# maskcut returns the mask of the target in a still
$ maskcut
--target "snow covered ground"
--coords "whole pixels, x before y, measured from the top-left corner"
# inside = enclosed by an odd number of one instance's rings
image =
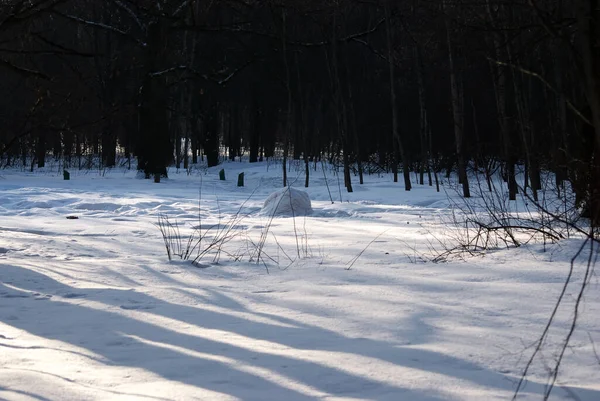
[[[268,195],[280,187],[281,165],[228,163],[219,167],[189,174],[173,171],[161,184],[135,178],[135,172],[72,171],[68,182],[56,171],[28,173],[11,170],[0,171],[0,399],[13,400],[409,400],[510,400],[516,384],[562,288],[570,260],[581,242],[573,239],[545,247],[536,244],[516,249],[495,251],[480,257],[435,264],[421,262],[433,236],[442,236],[447,227],[440,223],[451,211],[445,193],[417,185],[409,194],[388,176],[371,175],[350,194],[340,191],[338,177],[329,169],[314,171],[309,189],[313,211],[309,217],[269,217],[259,211]],[[583,303],[580,320],[551,399],[600,401],[600,363],[593,346],[600,350],[600,293],[595,275]],[[156,220],[160,214],[178,222],[184,235],[194,226],[236,222],[235,233],[217,260],[209,254],[197,268],[188,261],[168,260]],[[559,346],[568,329],[581,275],[579,267],[547,344],[535,362],[519,400],[541,400]],[[261,240],[265,244],[260,263],[249,260]],[[236,187],[237,173],[244,171],[246,187]],[[218,170],[224,166],[228,180],[218,181]],[[303,175],[293,170],[299,177],[293,186],[303,188]]]

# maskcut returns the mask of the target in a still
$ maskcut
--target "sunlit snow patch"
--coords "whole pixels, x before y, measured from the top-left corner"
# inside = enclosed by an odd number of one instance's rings
[[[261,211],[261,213],[271,216],[302,216],[311,214],[313,210],[311,206],[311,202],[309,196],[306,192],[290,187],[286,187],[271,193],[265,201]]]

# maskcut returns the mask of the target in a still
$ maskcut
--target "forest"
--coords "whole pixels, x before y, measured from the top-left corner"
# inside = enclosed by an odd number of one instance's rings
[[[400,188],[409,191],[413,185],[436,185],[438,176],[458,172],[464,197],[470,197],[469,174],[474,171],[489,177],[500,170],[511,200],[521,191],[528,191],[536,201],[544,172],[552,172],[557,189],[569,185],[584,216],[600,221],[600,6],[596,0],[207,0],[13,0],[0,3],[0,165],[42,168],[50,157],[63,161],[66,168],[110,168],[121,162],[159,180],[170,166],[187,169],[201,159],[213,167],[225,156],[232,160],[244,156],[251,162],[272,158],[302,160],[306,168],[305,186],[310,186],[310,164],[325,160],[341,166],[347,192],[365,180],[364,174],[374,171],[391,171]],[[517,182],[517,174],[524,171],[524,180]],[[283,167],[283,186],[288,181]]]
[[[600,400],[600,294],[596,272],[600,251],[600,0],[1,0],[0,11],[0,400],[200,399],[217,401],[310,400]]]

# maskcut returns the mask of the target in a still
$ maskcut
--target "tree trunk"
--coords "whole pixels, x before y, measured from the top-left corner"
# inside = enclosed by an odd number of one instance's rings
[[[187,170],[189,169],[189,158],[190,142],[189,133],[187,129],[186,128],[185,135],[184,146],[183,157],[184,169]]]
[[[424,68],[422,63],[421,52],[417,43],[415,43],[414,49],[418,88],[418,92],[420,112],[420,143],[421,149],[420,172],[420,176],[419,181],[420,185],[424,185],[424,172],[427,167],[429,178],[429,185],[432,185],[431,175],[429,165],[430,156],[428,153],[427,139],[429,130],[429,124],[426,104],[424,79],[423,72]]]
[[[301,127],[299,130],[302,138],[303,158],[305,169],[305,183],[304,185],[307,189],[309,186],[310,173],[309,162],[308,135],[308,130],[305,106],[303,99],[304,94],[300,70],[300,65],[298,59],[298,54],[296,53],[294,57],[297,80],[300,111],[300,119],[299,126]],[[306,104],[308,107],[309,97],[308,92],[305,97],[307,99]]]
[[[76,155],[78,162],[78,170],[82,170],[82,137],[80,134],[76,134],[75,137],[76,151]]]
[[[411,191],[411,184],[407,157],[400,137],[399,128],[396,94],[395,75],[394,70],[392,38],[393,38],[393,26],[391,20],[390,0],[387,0],[384,5],[385,11],[386,36],[387,40],[387,49],[388,63],[390,82],[390,101],[392,117],[392,134],[394,146],[394,159],[392,166],[394,177],[394,182],[398,182],[397,171],[398,162],[397,158],[398,152],[403,164],[403,171],[405,187],[405,191]]]
[[[509,200],[516,200],[517,186],[515,175],[515,158],[512,146],[506,110],[506,82],[507,68],[491,61],[490,66],[492,72],[495,94],[500,135],[503,146],[503,151],[505,166],[505,176],[508,184],[509,196]],[[495,33],[493,36],[493,47],[495,50],[496,58],[499,62],[503,59],[501,52],[501,41],[499,37],[500,33]],[[489,0],[487,0],[487,10],[492,25],[495,25],[495,21],[490,4]]]
[[[338,150],[338,156],[341,154],[343,162],[344,185],[349,193],[353,191],[351,180],[349,161],[349,152],[350,150],[348,142],[347,123],[347,118],[344,99],[342,94],[340,74],[338,64],[338,49],[337,26],[339,6],[333,14],[331,27],[332,31],[331,44],[331,55],[329,65],[330,78],[332,90],[332,94],[335,110],[335,114],[338,136],[340,143]]]
[[[285,82],[287,94],[287,105],[286,120],[284,136],[283,161],[282,165],[283,171],[283,186],[287,187],[287,160],[290,136],[292,125],[292,99],[291,80],[291,76],[287,52],[287,40],[286,29],[287,31],[286,13],[285,8],[282,7],[282,32],[281,36],[282,46],[282,54],[285,72],[286,81]]]
[[[459,181],[462,183],[463,195],[466,198],[470,197],[470,191],[466,169],[465,160],[465,156],[463,152],[464,136],[464,95],[461,82],[459,76],[455,63],[454,56],[454,52],[451,39],[449,23],[446,20],[446,27],[450,74],[450,78],[453,118],[455,138],[456,152],[458,167]],[[445,0],[442,6],[445,7]]]
[[[595,157],[592,157],[593,163],[590,167],[591,175],[588,206],[591,220],[595,227],[600,226],[600,163],[598,159],[600,155],[600,50],[598,46],[598,39],[600,35],[600,12],[598,0],[577,0],[577,23],[579,30],[579,45],[583,61],[583,68],[585,76],[585,87],[587,99],[590,109],[593,134],[592,138]]]
[[[213,167],[219,165],[219,125],[218,106],[215,106],[213,110],[208,114],[205,126],[203,149],[206,156],[207,164],[208,167]]]
[[[181,167],[181,162],[182,156],[181,152],[182,136],[184,132],[182,122],[185,118],[182,117],[176,113],[172,113],[171,123],[173,128],[175,132],[174,143],[175,166],[178,171]],[[180,110],[184,110],[183,107],[183,90],[180,96]]]
[[[140,149],[138,169],[143,170],[147,179],[157,175],[167,177],[167,166],[172,160],[172,148],[169,133],[167,98],[168,90],[165,76],[152,76],[151,73],[159,69],[165,57],[167,31],[164,22],[151,23],[148,29],[148,36],[147,51],[145,56],[148,68],[141,93],[140,111],[140,140]]]
[[[540,188],[539,169],[538,165],[533,154],[533,135],[529,111],[525,99],[523,76],[517,69],[511,67],[511,71],[519,128],[523,149],[525,153],[525,163],[524,192],[529,185],[532,191],[534,200],[538,201],[538,196],[537,192]],[[511,44],[507,42],[505,45],[509,64],[514,65],[520,68],[520,61],[514,57]],[[514,20],[514,14],[511,9],[509,13],[511,20]]]
[[[47,148],[46,139],[46,134],[43,127],[38,129],[35,158],[37,161],[37,168],[41,168],[45,167],[45,161]]]
[[[102,133],[102,139],[101,137],[102,147],[102,163],[104,167],[114,167],[116,164],[116,137],[109,126],[111,122],[107,122],[105,128]]]
[[[561,73],[563,69],[562,67],[563,63],[558,58],[554,69],[558,92],[564,95],[556,96],[559,125],[559,135],[555,138],[554,142],[552,158],[555,165],[555,175],[557,188],[562,187],[564,181],[568,176],[568,171],[567,160],[572,159],[568,134],[567,123],[567,107],[566,100],[564,96],[565,90],[564,80]]]
[[[357,128],[356,119],[356,115],[354,105],[353,93],[351,84],[346,85],[348,94],[349,113],[350,129],[352,132],[352,136],[354,143],[354,147],[357,166],[359,177],[359,184],[362,185],[364,184],[363,170],[362,160],[364,152],[362,150],[360,145],[360,141]],[[350,78],[350,61],[348,55],[348,51],[344,52],[345,57],[345,61],[347,81],[351,81]]]
[[[261,128],[261,116],[260,109],[258,103],[258,97],[255,93],[252,100],[252,105],[253,115],[251,118],[252,123],[249,132],[250,137],[249,140],[250,151],[249,152],[249,162],[254,163],[258,161],[259,155],[260,140]]]

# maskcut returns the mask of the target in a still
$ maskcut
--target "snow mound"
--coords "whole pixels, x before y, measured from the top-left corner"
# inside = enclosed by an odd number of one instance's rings
[[[286,187],[271,193],[265,201],[261,211],[261,213],[272,216],[302,216],[311,214],[313,210],[312,209],[310,198],[306,192],[290,187]]]

